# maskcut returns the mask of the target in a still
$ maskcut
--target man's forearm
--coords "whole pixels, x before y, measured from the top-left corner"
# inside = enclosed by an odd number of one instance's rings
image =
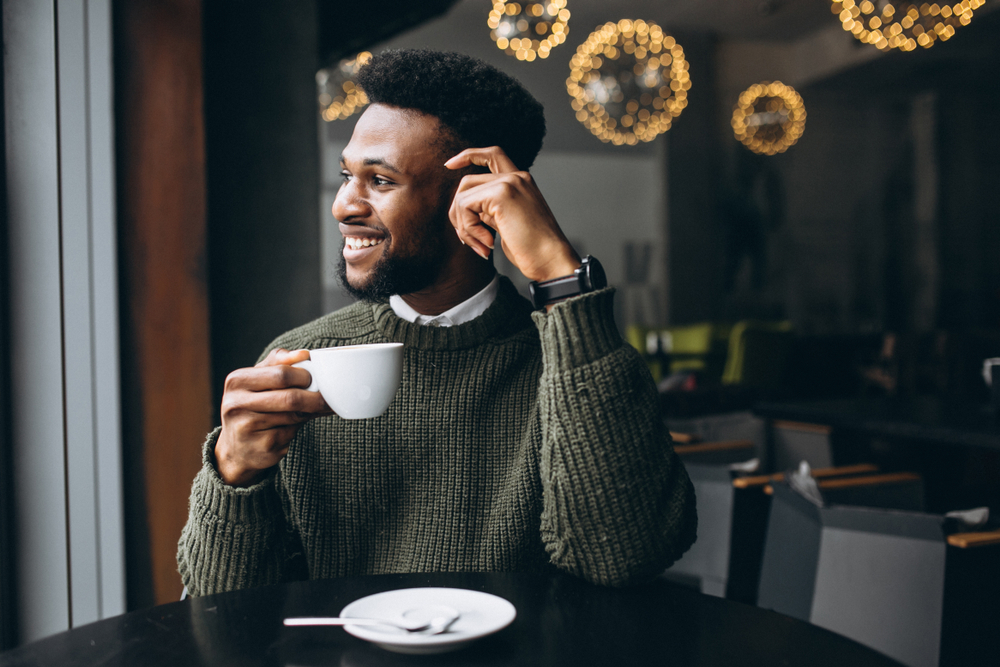
[[[544,317],[560,317],[560,322],[545,322],[542,332],[545,369],[539,393],[543,435],[542,478],[544,494],[543,538],[556,565],[599,583],[620,584],[656,574],[678,557],[693,541],[695,520],[693,490],[682,465],[672,450],[661,419],[656,389],[642,359],[611,332],[611,295],[596,293],[559,305],[575,312],[553,311]],[[545,331],[550,324],[566,339],[553,339],[554,330]]]

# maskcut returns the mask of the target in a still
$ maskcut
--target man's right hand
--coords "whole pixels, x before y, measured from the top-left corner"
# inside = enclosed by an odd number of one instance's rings
[[[267,470],[278,464],[288,451],[288,446],[300,426],[311,419],[332,413],[319,392],[306,391],[311,379],[308,371],[291,365],[309,358],[308,350],[288,351],[280,348],[271,351],[266,358],[254,367],[236,370],[227,377],[222,402],[222,428],[215,447],[217,469],[223,481],[234,486],[250,486],[263,478]]]

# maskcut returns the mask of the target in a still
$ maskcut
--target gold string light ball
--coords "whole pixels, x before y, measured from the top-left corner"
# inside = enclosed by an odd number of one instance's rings
[[[736,138],[755,153],[766,155],[781,153],[797,142],[804,132],[806,113],[802,98],[793,88],[778,81],[755,84],[740,94],[731,122]]]
[[[491,30],[490,34],[497,47],[520,60],[531,62],[538,58],[547,58],[553,48],[565,42],[569,30],[567,24],[571,14],[566,7],[566,0],[547,0],[540,2],[519,3],[496,0],[489,15],[488,24]]]
[[[368,99],[362,90],[355,85],[353,78],[360,67],[368,63],[372,56],[371,52],[363,51],[352,58],[341,60],[337,67],[324,69],[317,72],[318,98],[322,118],[328,122],[346,119],[368,104]]]
[[[881,50],[899,49],[903,51],[913,51],[919,46],[930,49],[938,40],[945,41],[954,36],[956,28],[970,24],[974,10],[981,8],[985,0],[962,0],[954,4],[922,3],[899,0],[832,0],[831,11],[841,19],[843,28],[862,42],[874,45]]]
[[[616,23],[608,23],[594,31],[578,48],[570,63],[570,75],[566,84],[577,119],[602,141],[616,145],[636,145],[639,141],[648,142],[669,129],[673,121],[687,105],[687,92],[691,86],[688,64],[682,47],[655,23],[624,19]]]

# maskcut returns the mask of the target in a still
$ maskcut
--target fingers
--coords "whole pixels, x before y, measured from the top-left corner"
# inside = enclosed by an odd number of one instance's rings
[[[302,424],[314,418],[332,413],[319,393],[293,388],[271,391],[253,392],[240,389],[224,393],[222,412],[223,430],[216,447],[217,470],[225,482],[232,485],[243,486],[255,483],[270,468],[276,465],[287,452],[289,444]]]
[[[449,217],[461,242],[485,259],[488,258],[494,246],[493,235],[485,225],[494,226],[496,222],[493,215],[483,208],[483,202],[475,199],[470,200],[467,193],[458,192],[452,201],[449,212]]]
[[[275,348],[269,353],[265,359],[258,363],[255,367],[261,367],[279,365],[291,365],[309,359],[309,351],[304,349],[291,351],[281,348]]]
[[[309,371],[289,365],[309,358],[309,350],[290,351],[279,348],[270,352],[265,359],[252,368],[239,369],[227,376],[222,402],[222,432],[215,449],[218,472],[227,483],[242,486],[256,482],[267,469],[276,465],[286,453],[290,442],[301,425],[309,420],[332,413],[319,392],[311,392],[304,389],[312,382]]]
[[[311,382],[311,374],[304,369],[285,365],[262,365],[268,362],[266,358],[260,366],[235,370],[227,376],[224,388],[226,392],[240,390],[259,392],[291,388],[307,388]]]
[[[470,221],[463,223],[455,224],[455,230],[461,242],[485,259],[488,259],[493,249],[495,244],[493,235],[487,227],[476,217],[476,222]]]
[[[447,161],[444,166],[450,169],[461,169],[471,166],[477,166],[488,167],[493,174],[507,173],[519,171],[516,166],[499,146],[484,148],[471,148],[464,150]]]
[[[449,210],[449,216],[460,240],[484,258],[488,258],[495,245],[493,229],[502,232],[504,209],[514,210],[531,196],[529,192],[533,185],[530,175],[525,172],[509,172],[501,174],[466,175],[459,184]]]
[[[222,414],[224,419],[243,413],[272,414],[302,414],[304,418],[297,420],[296,424],[314,417],[331,413],[321,394],[300,389],[285,389],[259,392],[242,391],[226,392],[223,397]]]
[[[270,431],[276,431],[275,436],[279,436],[283,432],[289,430],[291,434],[288,438],[289,441],[299,426],[315,418],[318,415],[302,412],[285,412],[281,413],[249,413],[244,416],[239,425],[241,430],[246,434],[264,434]]]

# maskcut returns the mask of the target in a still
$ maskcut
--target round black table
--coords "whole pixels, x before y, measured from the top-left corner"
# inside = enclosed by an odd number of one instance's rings
[[[593,586],[569,575],[481,574],[377,575],[373,576],[294,583],[203,597],[141,610],[74,629],[0,654],[0,667],[27,665],[155,667],[159,666],[365,666],[418,665],[561,666],[600,665],[743,666],[881,667],[899,664],[840,635],[779,614],[713,597],[661,580],[632,588],[616,589]],[[485,591],[509,599],[518,611],[512,625],[451,654],[412,656],[390,653],[349,635],[341,628],[283,628],[282,618],[295,615],[335,615],[349,602],[372,593],[420,586],[445,586]]]

